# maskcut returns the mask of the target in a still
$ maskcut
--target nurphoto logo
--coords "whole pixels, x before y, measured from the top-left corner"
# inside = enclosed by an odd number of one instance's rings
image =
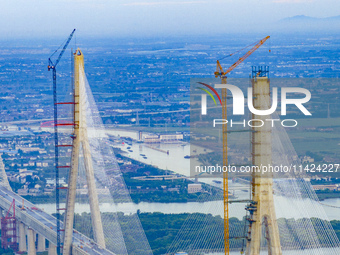
[[[217,104],[213,94],[207,89],[209,89],[215,94],[219,101],[222,107],[222,100],[216,89],[226,89],[230,91],[234,102],[232,104],[233,108],[232,115],[245,115],[245,97],[241,89],[235,85],[227,84],[215,84],[214,88],[206,83],[199,82],[199,83],[207,88],[198,88],[205,92],[201,94],[201,115],[207,115],[207,94],[214,102],[216,106]],[[306,116],[310,116],[312,115],[303,104],[309,102],[311,98],[311,94],[308,89],[296,87],[281,87],[281,115],[283,116],[287,115],[287,105],[294,105]],[[278,106],[278,88],[273,86],[272,93],[272,105],[266,109],[257,109],[254,107],[253,100],[254,96],[252,87],[248,87],[247,92],[247,107],[252,114],[259,116],[269,116],[275,112]],[[248,126],[253,127],[260,127],[264,125],[265,121],[271,123],[273,128],[275,122],[279,121],[283,127],[295,127],[299,123],[294,119],[285,119],[281,121],[280,119],[252,119],[247,121]],[[239,122],[232,121],[232,119],[228,120],[222,119],[213,119],[213,128],[217,125],[230,123],[231,127],[234,125],[239,124],[246,126],[246,120]],[[303,94],[304,98],[288,98],[288,95],[295,93]],[[253,123],[258,122],[256,125]],[[294,123],[289,125],[288,123]]]

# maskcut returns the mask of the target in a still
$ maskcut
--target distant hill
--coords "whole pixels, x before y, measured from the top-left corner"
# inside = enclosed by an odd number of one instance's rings
[[[339,16],[335,16],[323,18],[317,18],[304,15],[296,15],[298,16],[288,17],[280,20],[280,22],[302,22],[300,21],[306,22],[304,21],[310,22],[314,22],[335,21],[339,21],[340,23],[340,14]]]
[[[328,31],[335,32],[340,31],[340,15],[338,16],[329,17],[323,18],[319,18],[302,15],[296,15],[298,16],[288,17],[280,20],[280,21],[276,23],[275,27],[280,30],[285,31],[283,30],[296,31]]]

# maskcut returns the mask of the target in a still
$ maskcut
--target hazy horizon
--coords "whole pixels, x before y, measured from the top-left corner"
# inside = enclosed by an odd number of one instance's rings
[[[77,28],[79,34],[85,37],[108,37],[113,36],[124,37],[182,35],[195,35],[233,33],[268,33],[285,29],[277,26],[280,20],[298,15],[303,15],[320,18],[330,17],[339,15],[340,2],[335,0],[265,0],[261,1],[231,0],[222,1],[218,0],[205,1],[201,0],[190,0],[186,1],[172,0],[119,1],[99,0],[61,0],[57,1],[47,0],[38,0],[28,1],[20,0],[12,1],[0,0],[0,14],[2,18],[0,22],[0,39],[55,37],[64,36],[70,33],[73,28]]]

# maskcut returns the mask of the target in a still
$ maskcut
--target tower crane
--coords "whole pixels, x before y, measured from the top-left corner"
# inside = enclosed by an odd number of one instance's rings
[[[229,67],[225,72],[220,64],[220,60],[217,60],[217,65],[215,75],[216,78],[220,76],[222,84],[227,84],[227,74],[233,70],[247,58],[267,41],[271,37],[268,36],[238,51],[227,56],[231,56],[244,49],[254,45],[251,49],[236,62]],[[225,255],[230,255],[229,232],[229,204],[228,181],[228,173],[226,170],[223,174],[223,192],[224,214],[224,251]],[[222,125],[223,141],[223,165],[226,166],[228,165],[228,161],[227,138],[227,125]],[[222,119],[227,119],[227,89],[222,87]]]
[[[48,71],[52,70],[53,80],[53,89],[54,111],[54,129],[55,151],[55,167],[56,189],[56,206],[57,228],[57,254],[60,255],[61,253],[61,244],[60,231],[61,233],[60,224],[60,217],[59,210],[60,212],[59,195],[59,191],[60,187],[59,182],[59,177],[58,142],[58,112],[57,103],[58,105],[57,98],[57,91],[56,72],[56,68],[62,57],[73,36],[75,29],[73,29],[62,49],[58,57],[54,63],[51,58],[52,58],[55,53],[59,50],[59,48],[49,57],[48,62]]]
[[[220,60],[217,60],[217,63],[216,72],[214,73],[216,78],[219,77],[221,77],[221,79],[227,74],[233,70],[247,58],[260,47],[271,37],[269,36],[266,37],[246,47],[244,48],[246,48],[255,44],[252,49],[251,49],[236,62],[229,67],[226,71],[223,71],[223,69],[220,63]],[[231,54],[226,57],[231,56],[238,52],[240,51],[238,51],[236,52]]]
[[[56,72],[56,67],[60,61],[68,45],[71,40],[76,29],[73,29],[73,30],[69,36],[60,53],[54,64],[52,60],[51,61],[51,57],[60,49],[58,48],[49,58],[48,71],[52,70],[51,69],[55,72],[52,73]],[[55,83],[56,79],[54,75],[53,78],[53,83]]]

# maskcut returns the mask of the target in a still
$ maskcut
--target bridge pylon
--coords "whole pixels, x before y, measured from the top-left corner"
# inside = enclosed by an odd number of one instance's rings
[[[264,174],[260,172],[252,173],[252,202],[246,207],[250,214],[249,221],[250,225],[248,235],[246,255],[259,255],[261,248],[262,226],[265,228],[265,237],[269,255],[282,255],[279,232],[275,210],[273,194],[273,184],[272,173],[268,172]],[[252,166],[268,166],[272,164],[271,125],[272,124],[264,119],[270,119],[270,115],[257,115],[253,114],[252,119],[262,120],[266,124],[260,127],[258,123],[253,125],[259,127],[253,127],[252,138]],[[270,99],[270,83],[267,76],[268,72],[266,68],[264,73],[261,67],[259,70],[253,70],[253,77],[252,81],[253,97],[252,101],[255,109],[260,110],[265,110],[269,109],[271,104]]]
[[[7,175],[5,171],[5,167],[0,153],[0,185],[4,186],[7,189],[11,191],[12,191],[12,189],[9,183]]]
[[[99,244],[101,247],[105,248],[105,242],[101,217],[95,181],[93,165],[90,146],[88,138],[88,133],[86,115],[85,111],[86,107],[85,85],[84,60],[82,52],[78,48],[73,55],[74,61],[74,117],[74,132],[72,136],[73,140],[71,161],[71,165],[69,175],[65,217],[64,222],[64,232],[63,255],[67,255],[71,254],[71,250],[73,231],[74,216],[76,192],[79,158],[80,149],[82,145],[85,165],[86,179],[90,204],[91,218],[95,242]]]

